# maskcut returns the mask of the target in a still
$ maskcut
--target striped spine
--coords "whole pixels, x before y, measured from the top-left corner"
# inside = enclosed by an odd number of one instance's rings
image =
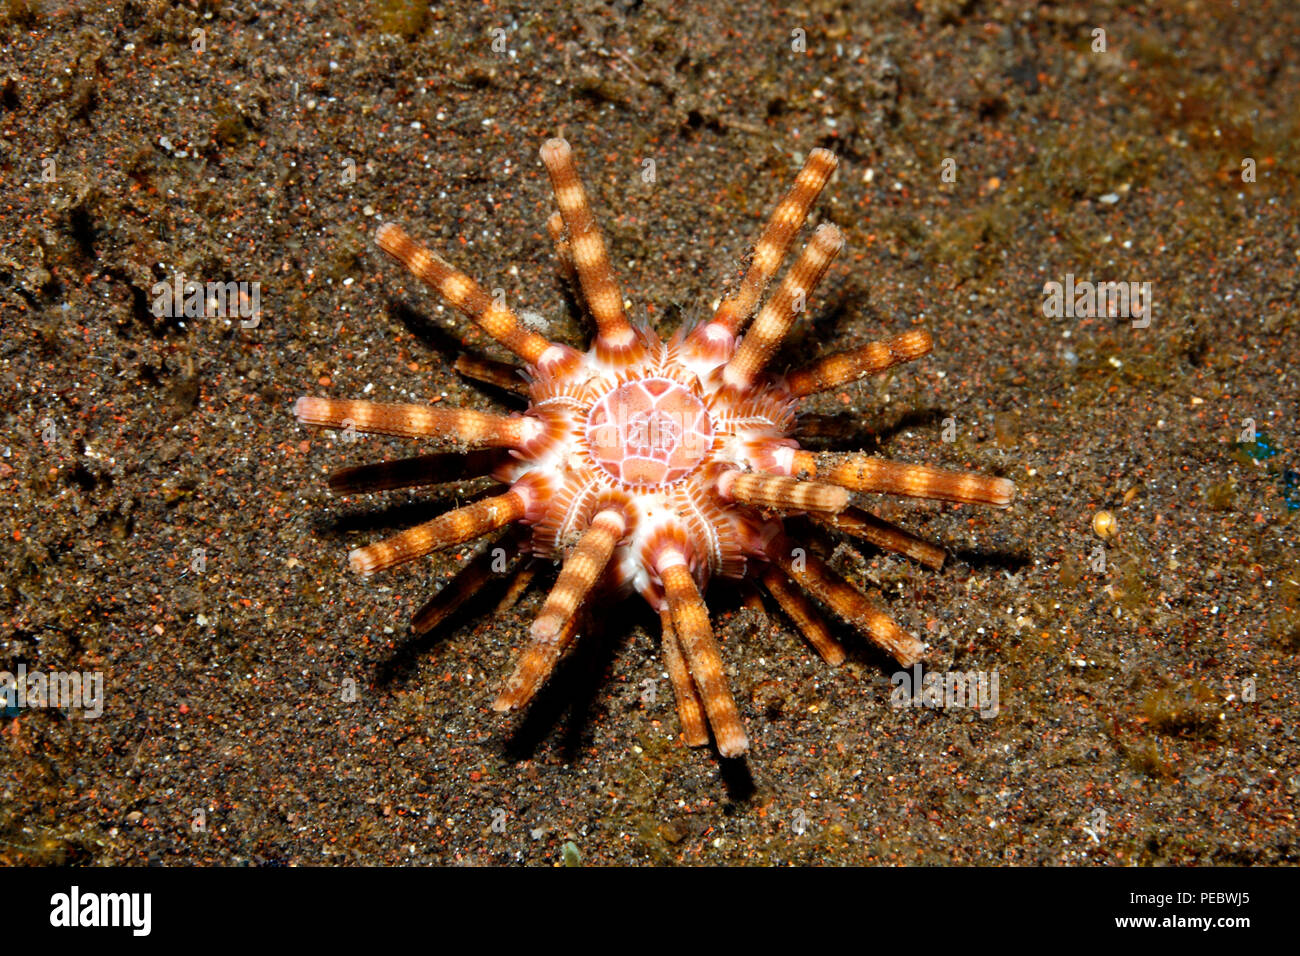
[[[398,225],[390,222],[379,227],[375,237],[377,244],[444,299],[447,303],[461,312],[501,345],[530,364],[536,366],[547,364],[557,365],[576,360],[576,354],[566,347],[553,344],[542,336],[526,328],[513,311],[490,296],[470,277],[449,264],[409,235]]]
[[[813,647],[828,664],[838,667],[847,656],[842,646],[831,634],[828,626],[805,595],[792,585],[791,581],[777,568],[768,567],[761,578],[764,586]]]
[[[462,408],[429,406],[414,404],[392,404],[302,396],[295,402],[294,413],[302,424],[337,429],[352,429],[358,432],[435,440],[438,445],[469,448],[500,447],[519,448],[541,432],[541,423],[527,416],[500,416]]]
[[[549,639],[559,632],[565,622],[576,613],[579,606],[604,572],[616,545],[627,529],[627,521],[621,510],[607,507],[595,516],[577,544],[566,558],[556,581],[538,617],[531,626],[531,634],[536,639]]]
[[[367,493],[471,479],[488,475],[503,459],[503,453],[495,450],[482,450],[466,453],[441,453],[348,467],[336,471],[328,477],[328,486],[335,495]]]
[[[585,300],[597,327],[596,348],[602,360],[625,364],[641,353],[640,343],[625,313],[621,294],[614,278],[604,239],[592,213],[591,207],[574,162],[572,150],[567,141],[555,137],[541,147],[541,157],[550,177],[557,204],[567,231],[567,248]]]
[[[862,454],[839,455],[832,453],[817,454],[803,450],[794,451],[792,470],[794,474],[812,477],[858,492],[884,493],[908,497],[1004,507],[1010,504],[1016,492],[1012,481],[971,472],[960,472],[920,465],[901,463]]]
[[[527,395],[528,391],[527,383],[520,377],[521,367],[509,363],[474,355],[463,354],[458,356],[453,366],[458,373],[472,379],[521,395]]]
[[[942,568],[946,555],[944,550],[862,509],[850,508],[835,515],[812,515],[813,520],[827,528],[843,532],[868,542],[880,548],[905,555],[935,570]]]
[[[824,276],[830,264],[843,246],[843,236],[834,225],[824,224],[819,226],[803,253],[786,275],[775,293],[763,307],[724,370],[723,379],[726,384],[738,390],[748,389],[770,360],[800,314],[807,309],[807,302]]]
[[[527,705],[549,677],[576,635],[579,622],[578,616],[574,615],[565,620],[559,630],[547,636],[532,638],[519,659],[514,670],[501,689],[492,705],[493,710],[500,712],[516,710]]]
[[[820,558],[795,545],[783,534],[776,534],[765,550],[768,558],[800,586],[904,666],[910,666],[920,660],[924,652],[924,644],[902,629],[869,598],[846,582]]]
[[[717,490],[722,499],[765,510],[783,512],[816,512],[835,513],[843,510],[849,503],[850,493],[842,487],[817,481],[806,481],[787,476],[758,473],[743,473],[734,469],[727,469],[718,477]]]
[[[735,293],[721,302],[711,321],[734,334],[741,330],[755,309],[771,278],[784,260],[795,236],[806,220],[810,210],[839,163],[836,156],[828,150],[818,148],[811,152],[791,188],[774,210],[765,229],[755,247],[750,266]]]
[[[662,651],[665,665],[672,684],[684,740],[687,745],[694,747],[706,745],[709,739],[707,721],[703,703],[693,680],[673,624],[672,613],[667,607],[660,611],[662,634]]]
[[[491,532],[525,516],[529,499],[517,486],[503,494],[487,498],[454,510],[382,541],[353,550],[349,555],[349,564],[355,572],[366,575],[390,568],[441,549],[457,545]]]
[[[932,351],[934,342],[929,332],[919,329],[905,332],[885,340],[871,342],[857,348],[830,354],[788,374],[784,382],[794,397],[803,397],[856,381],[868,375],[882,372],[899,364],[917,359]]]
[[[719,647],[714,637],[705,604],[681,552],[670,548],[657,554],[655,569],[661,578],[675,633],[679,639],[690,673],[699,692],[720,753],[725,757],[738,757],[748,749],[748,740],[725,676]]]

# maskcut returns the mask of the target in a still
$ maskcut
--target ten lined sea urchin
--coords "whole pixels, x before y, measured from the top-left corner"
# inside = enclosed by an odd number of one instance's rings
[[[825,357],[782,376],[768,372],[769,362],[844,242],[836,226],[823,223],[757,315],[754,310],[838,161],[828,150],[815,149],[764,229],[743,279],[706,322],[678,330],[668,341],[631,323],[567,142],[553,138],[540,149],[560,209],[547,223],[562,265],[575,282],[597,330],[594,343],[586,353],[545,339],[467,276],[389,222],[377,230],[376,243],[525,364],[526,376],[514,377],[492,362],[463,365],[508,386],[526,380],[528,407],[523,414],[495,415],[464,409],[301,397],[294,413],[305,424],[422,439],[459,454],[450,470],[445,453],[345,469],[330,478],[335,491],[373,491],[489,474],[509,487],[385,540],[351,551],[350,565],[366,575],[519,523],[532,531],[509,531],[534,556],[563,560],[558,577],[531,629],[531,640],[493,706],[498,710],[516,710],[531,699],[575,637],[583,608],[598,591],[617,599],[636,589],[660,614],[665,664],[674,687],[684,738],[691,745],[707,744],[710,727],[722,756],[740,756],[749,744],[728,684],[702,595],[711,577],[753,577],[763,585],[827,662],[838,665],[845,655],[814,606],[821,603],[906,667],[920,659],[925,647],[815,555],[797,546],[785,532],[784,519],[799,515],[938,568],[944,552],[850,503],[854,493],[877,493],[997,506],[1009,505],[1015,488],[1007,479],[897,463],[864,454],[809,453],[791,437],[799,400],[929,353],[930,335],[920,329]],[[414,619],[416,631],[428,630],[481,584],[488,571],[481,556],[461,571]]]

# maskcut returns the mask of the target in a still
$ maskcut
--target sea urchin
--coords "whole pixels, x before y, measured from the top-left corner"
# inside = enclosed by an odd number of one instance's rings
[[[547,223],[563,267],[574,279],[597,330],[594,343],[586,353],[546,340],[470,279],[390,222],[376,232],[379,246],[526,364],[528,409],[521,415],[500,416],[462,409],[303,397],[294,406],[300,423],[421,439],[459,456],[451,470],[445,453],[343,470],[330,479],[336,491],[374,491],[489,473],[508,488],[349,554],[353,570],[367,575],[518,523],[519,542],[538,557],[563,559],[558,578],[531,629],[531,640],[494,704],[499,711],[520,708],[531,699],[574,638],[582,607],[599,591],[618,598],[636,589],[661,615],[664,660],[675,690],[684,737],[691,746],[705,744],[711,729],[721,755],[740,756],[748,745],[702,595],[711,577],[758,579],[827,662],[838,664],[845,655],[815,608],[821,603],[906,667],[919,660],[925,647],[820,559],[787,537],[783,519],[798,515],[938,567],[944,552],[850,503],[854,493],[880,493],[995,506],[1009,505],[1015,487],[1006,479],[887,461],[864,454],[809,453],[790,437],[800,399],[929,353],[933,340],[921,329],[825,357],[781,377],[767,371],[773,355],[844,243],[837,227],[823,223],[745,331],[760,299],[836,165],[833,153],[814,149],[755,247],[748,273],[706,322],[678,330],[667,342],[630,322],[567,142],[552,138],[540,150],[560,209]],[[426,629],[478,586],[486,574],[481,561],[471,563],[415,618],[416,631]]]

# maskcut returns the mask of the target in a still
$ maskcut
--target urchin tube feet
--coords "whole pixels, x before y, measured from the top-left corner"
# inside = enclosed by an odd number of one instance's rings
[[[571,249],[566,235],[564,222],[561,213],[556,212],[551,214],[546,223],[546,227],[554,246],[560,272],[576,294],[581,294],[581,289],[573,259]]]

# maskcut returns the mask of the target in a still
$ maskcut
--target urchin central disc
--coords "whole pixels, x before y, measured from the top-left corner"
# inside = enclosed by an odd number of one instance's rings
[[[666,378],[651,378],[626,384],[608,393],[592,407],[586,426],[587,447],[595,463],[613,478],[627,485],[658,485],[676,482],[693,472],[707,456],[713,444],[714,429],[705,406],[686,386]]]

